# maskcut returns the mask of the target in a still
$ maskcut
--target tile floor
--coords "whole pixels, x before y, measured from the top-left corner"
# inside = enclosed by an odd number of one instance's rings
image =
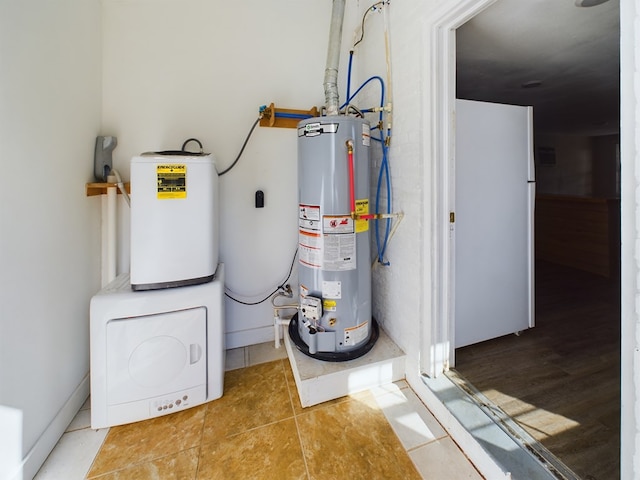
[[[448,479],[483,479],[403,380],[399,382],[303,409],[300,404],[292,372],[284,348],[274,349],[272,342],[227,351],[225,393],[221,399],[171,415],[132,424],[94,431],[90,427],[89,401],[82,408],[36,476],[35,480],[195,479],[380,479]]]

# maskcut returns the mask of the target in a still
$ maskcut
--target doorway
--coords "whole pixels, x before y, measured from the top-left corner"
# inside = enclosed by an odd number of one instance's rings
[[[511,336],[506,338],[512,345],[500,345],[501,339],[496,339],[463,351],[451,352],[450,359],[456,358],[456,368],[464,374],[465,366],[484,367],[494,379],[509,380],[508,386],[486,383],[481,379],[474,385],[488,391],[495,390],[494,398],[502,396],[511,402],[513,418],[517,420],[519,414],[523,423],[531,420],[536,413],[545,410],[552,414],[550,424],[559,430],[553,435],[560,444],[561,436],[568,445],[566,432],[579,432],[580,425],[587,425],[592,418],[581,419],[578,414],[562,412],[558,402],[554,406],[553,401],[569,397],[568,393],[576,393],[580,400],[572,400],[591,412],[588,417],[602,417],[599,427],[593,424],[581,433],[582,440],[590,440],[591,444],[573,443],[575,457],[592,449],[603,451],[615,444],[613,450],[608,450],[605,456],[613,458],[617,465],[607,465],[588,455],[589,461],[598,463],[601,469],[589,472],[579,467],[568,465],[585,478],[615,478],[619,469],[619,388],[620,353],[619,349],[620,309],[619,296],[619,273],[615,273],[613,282],[605,278],[551,262],[537,262],[538,288],[537,292],[539,311],[537,332],[546,331],[549,339],[561,339],[559,331],[549,334],[551,327],[558,326],[558,317],[567,319],[565,323],[567,338],[558,342],[556,353],[546,345],[547,351],[535,350],[533,344],[526,349],[522,346],[530,341],[528,333],[520,337]],[[464,15],[473,15],[493,2],[476,3],[466,2],[466,12],[457,11],[457,25],[452,17],[448,20],[452,32],[468,20]],[[531,373],[538,363],[557,367],[562,353],[567,355],[569,365],[563,374]],[[499,364],[498,359],[504,359],[506,351],[513,355],[524,352],[530,355],[519,360],[521,368],[508,375],[505,366]],[[585,373],[583,384],[570,387],[566,382],[570,371]],[[524,387],[543,389],[545,402],[528,397]],[[594,413],[594,404],[607,405],[608,413]],[[573,345],[569,340],[596,338],[593,345],[578,341]],[[455,78],[448,77],[449,86],[455,93]],[[451,106],[453,95],[443,103],[444,110]],[[595,359],[603,363],[599,366],[589,363]],[[551,377],[554,381],[545,386],[546,377]],[[603,318],[608,318],[604,330],[601,322]],[[572,330],[587,336],[571,335]],[[609,408],[613,404],[618,406],[617,410]],[[519,365],[515,360],[509,364]],[[561,290],[565,295],[556,295]]]
[[[510,416],[531,438],[540,443],[580,478],[606,479],[620,477],[620,302],[619,280],[549,262],[537,261],[536,327],[521,334],[504,336],[456,350],[456,372],[483,394],[487,400]]]

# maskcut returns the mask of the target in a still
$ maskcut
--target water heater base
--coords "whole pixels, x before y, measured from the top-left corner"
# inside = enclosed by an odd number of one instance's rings
[[[312,358],[324,361],[333,362],[340,362],[353,360],[362,356],[369,352],[373,347],[378,339],[379,335],[379,326],[374,318],[371,319],[372,329],[369,340],[359,347],[353,350],[342,352],[318,352],[314,354],[310,354],[308,345],[301,338],[298,331],[298,314],[296,313],[290,321],[288,331],[291,339],[299,351]]]

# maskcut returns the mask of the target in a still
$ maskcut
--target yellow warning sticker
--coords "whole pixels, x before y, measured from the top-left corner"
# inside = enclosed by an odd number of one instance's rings
[[[157,178],[157,199],[179,199],[187,197],[186,182],[186,164],[161,164],[156,166]]]
[[[323,302],[323,309],[326,311],[336,311],[337,302],[334,300],[324,299]]]
[[[369,213],[369,199],[360,199],[355,201],[356,211],[356,215],[365,215]],[[356,220],[355,225],[355,232],[358,233],[368,231],[369,227],[369,221],[360,219],[361,220]]]

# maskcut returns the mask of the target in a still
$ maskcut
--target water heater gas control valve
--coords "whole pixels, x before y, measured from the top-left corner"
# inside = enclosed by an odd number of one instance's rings
[[[319,320],[322,316],[322,299],[315,297],[307,296],[301,299],[301,304],[300,309],[302,314],[306,319],[315,321]]]

